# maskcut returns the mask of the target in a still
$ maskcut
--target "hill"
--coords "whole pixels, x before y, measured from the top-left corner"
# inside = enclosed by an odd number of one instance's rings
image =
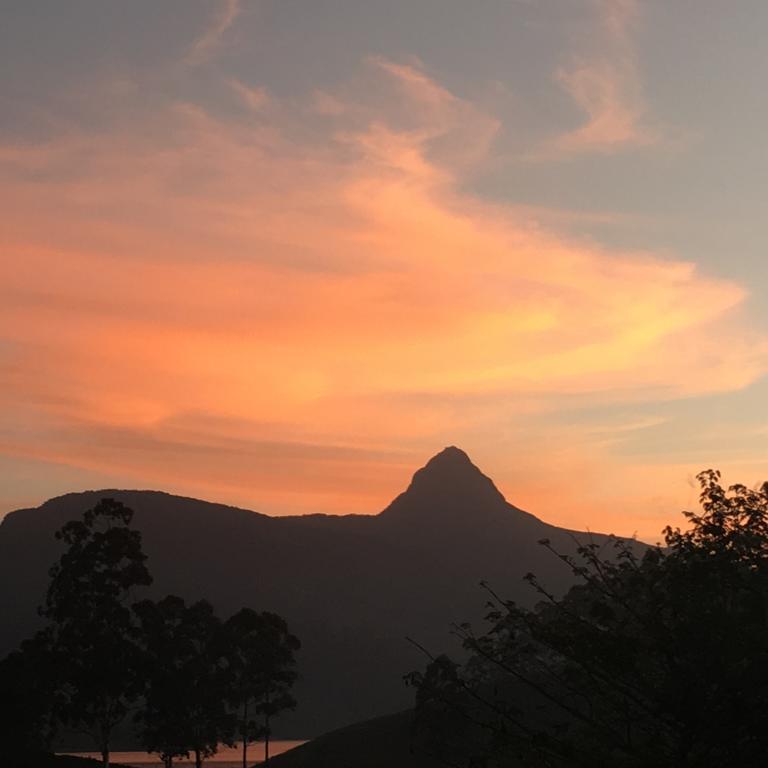
[[[53,532],[104,497],[116,497],[135,511],[134,524],[141,530],[155,582],[149,593],[158,597],[172,592],[188,599],[208,598],[224,616],[246,605],[283,614],[304,645],[299,658],[301,679],[295,691],[300,707],[280,721],[280,736],[306,738],[352,723],[409,707],[412,693],[402,684],[402,675],[425,661],[405,639],[408,635],[436,652],[450,649],[449,629],[452,622],[481,619],[486,598],[478,583],[485,578],[502,594],[529,604],[534,595],[521,578],[532,570],[554,591],[564,591],[569,584],[569,570],[536,543],[545,536],[561,551],[574,550],[573,532],[553,527],[508,503],[494,485],[461,450],[451,447],[439,453],[415,474],[409,487],[378,515],[276,517],[153,491],[100,490],[61,496],[34,508],[9,513],[0,526],[0,654],[6,653],[39,625],[36,609],[44,597],[50,566],[60,554]]]
[[[409,747],[413,713],[407,711],[347,726],[327,734],[269,760],[271,768],[325,768],[330,765],[336,768],[439,768],[439,764],[422,755],[413,755]]]
[[[66,755],[56,755],[48,753],[41,753],[26,756],[17,760],[3,758],[3,768],[101,768],[102,763],[96,760]]]

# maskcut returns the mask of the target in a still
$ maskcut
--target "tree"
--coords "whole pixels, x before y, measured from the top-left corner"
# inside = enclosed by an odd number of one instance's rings
[[[280,711],[296,706],[290,690],[296,678],[294,653],[301,647],[298,639],[289,632],[286,622],[277,614],[266,612],[258,613],[250,609],[242,609],[226,622],[228,650],[230,702],[238,713],[238,726],[243,745],[242,768],[246,768],[248,744],[263,736],[265,740],[265,764],[269,763],[270,722]]]
[[[145,600],[135,605],[134,609],[139,621],[139,636],[143,652],[141,668],[144,684],[143,691],[144,701],[135,718],[140,727],[140,738],[147,752],[158,754],[167,768],[171,768],[174,758],[189,758],[191,741],[184,704],[186,690],[189,684],[186,667],[195,650],[194,638],[190,637],[186,606],[181,598],[169,596],[158,602]]]
[[[55,688],[54,678],[56,671],[51,662],[49,633],[41,631],[32,638],[24,641],[19,649],[0,660],[0,765],[11,765],[20,768],[31,768],[49,747],[55,732],[54,710]]]
[[[592,543],[583,544],[574,558],[553,551],[579,581],[562,599],[551,593],[532,576],[528,578],[543,600],[534,610],[523,609],[491,593],[490,630],[478,637],[467,624],[457,628],[471,657],[462,665],[442,656],[409,679],[417,685],[417,743],[453,765],[604,766],[665,768],[764,765],[768,736],[763,724],[768,698],[768,484],[755,491],[739,484],[724,490],[717,471],[701,473],[701,513],[686,513],[688,528],[665,529],[665,547],[648,547],[641,553],[634,544],[615,539],[613,552],[602,551]],[[439,751],[447,739],[453,754]]]
[[[114,729],[124,718],[139,691],[137,672],[138,656],[130,605],[135,588],[149,585],[152,580],[145,564],[146,557],[142,550],[140,533],[130,528],[133,512],[115,499],[102,499],[94,508],[85,512],[80,520],[68,522],[55,536],[68,547],[57,563],[50,569],[51,580],[41,614],[48,619],[52,653],[59,671],[60,717],[64,723],[91,736],[98,745],[105,768],[109,765],[110,741]]]
[[[143,651],[144,703],[137,716],[142,740],[148,751],[157,753],[169,768],[175,758],[194,754],[196,766],[200,768],[204,759],[215,754],[220,743],[233,744],[234,719],[226,708],[227,688],[226,666],[227,640],[222,625],[209,603],[201,600],[187,607],[180,597],[169,596],[158,602],[147,600],[137,604],[134,609],[139,620]]]

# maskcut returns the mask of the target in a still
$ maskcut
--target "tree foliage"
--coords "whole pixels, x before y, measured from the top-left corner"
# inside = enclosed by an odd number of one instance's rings
[[[152,580],[146,565],[139,532],[131,528],[132,511],[114,499],[103,499],[78,520],[68,522],[55,536],[68,547],[50,571],[51,580],[41,614],[49,620],[51,649],[57,670],[59,701],[58,715],[64,724],[88,733],[96,740],[106,766],[109,759],[110,741],[114,729],[124,718],[139,692],[137,676],[137,652],[131,606],[136,588],[149,585]]]
[[[53,683],[56,671],[51,664],[49,632],[41,631],[32,638],[23,642],[20,648],[0,661],[0,765],[26,768],[35,764],[40,754],[49,748],[55,733],[55,719],[54,714],[56,689]]]
[[[192,753],[198,766],[202,760],[215,754],[220,743],[232,744],[235,722],[226,705],[229,688],[227,672],[227,659],[229,648],[222,624],[207,601],[199,601],[189,606],[179,597],[169,596],[158,602],[146,600],[134,606],[139,619],[144,653],[143,659],[144,703],[137,717],[143,742],[148,751],[158,753],[168,766],[175,757],[187,757]]]
[[[295,652],[301,647],[298,639],[290,633],[285,620],[276,614],[268,612],[259,613],[250,609],[241,609],[226,622],[228,641],[229,700],[237,714],[239,734],[243,742],[243,766],[247,765],[247,746],[251,742],[264,737],[266,744],[266,760],[268,761],[271,719],[283,710],[293,708],[296,702],[290,692],[295,679]]]
[[[665,529],[665,545],[641,549],[637,543],[615,540],[611,552],[586,542],[573,557],[553,551],[578,580],[563,598],[550,593],[532,574],[527,577],[542,599],[534,610],[524,609],[490,592],[489,631],[477,636],[467,624],[457,628],[470,657],[463,665],[441,656],[410,679],[417,687],[417,746],[456,766],[616,766],[620,768],[746,766],[763,765],[768,744],[768,733],[762,724],[768,703],[768,484],[756,491],[741,485],[723,488],[717,471],[701,473],[701,512],[687,513],[688,527]]]

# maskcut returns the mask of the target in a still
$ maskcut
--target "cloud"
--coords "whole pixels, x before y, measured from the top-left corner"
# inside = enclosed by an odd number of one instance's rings
[[[632,32],[639,10],[635,0],[590,0],[595,12],[596,23],[589,40],[585,45],[589,50],[574,57],[570,64],[556,71],[556,80],[585,116],[586,120],[578,127],[559,136],[547,143],[540,153],[543,157],[593,152],[612,153],[623,149],[648,145],[657,141],[658,135],[644,123],[645,112]]]
[[[256,88],[248,86],[237,80],[230,80],[230,86],[234,92],[248,109],[259,112],[268,104],[269,98],[266,88]]]
[[[235,22],[241,11],[241,5],[240,0],[217,0],[217,9],[213,18],[199,37],[193,42],[185,58],[185,63],[189,66],[197,66],[207,61],[221,44],[225,34]]]
[[[536,415],[552,411],[564,397],[589,403],[657,401],[742,389],[766,372],[766,339],[740,315],[746,290],[730,281],[704,276],[691,263],[571,241],[523,208],[489,203],[464,190],[464,172],[490,149],[498,121],[438,85],[419,65],[371,60],[359,82],[332,93],[334,110],[274,103],[244,115],[215,114],[192,104],[170,103],[150,119],[100,134],[71,133],[49,143],[0,146],[0,196],[5,222],[0,238],[0,453],[131,478],[273,511],[376,511],[400,488],[411,468],[445,443],[492,447],[497,458],[478,451],[514,487],[515,497],[546,517],[557,509],[551,477],[581,476],[582,489],[610,463],[605,436],[552,428],[536,440]],[[519,450],[524,473],[498,465],[500,453]]]

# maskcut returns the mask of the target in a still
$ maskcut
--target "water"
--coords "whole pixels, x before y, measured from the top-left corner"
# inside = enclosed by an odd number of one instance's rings
[[[159,756],[137,751],[111,752],[110,759],[111,764],[127,766],[162,766]],[[233,748],[221,747],[217,754],[204,761],[204,765],[210,765],[214,768],[240,768],[242,764],[242,745]],[[270,756],[278,755],[306,742],[304,741],[275,740],[270,742]],[[248,764],[252,765],[264,760],[264,745],[261,741],[248,746]],[[72,755],[100,760],[100,754],[92,752],[66,753]],[[174,766],[194,766],[194,759],[186,760],[174,760]]]

